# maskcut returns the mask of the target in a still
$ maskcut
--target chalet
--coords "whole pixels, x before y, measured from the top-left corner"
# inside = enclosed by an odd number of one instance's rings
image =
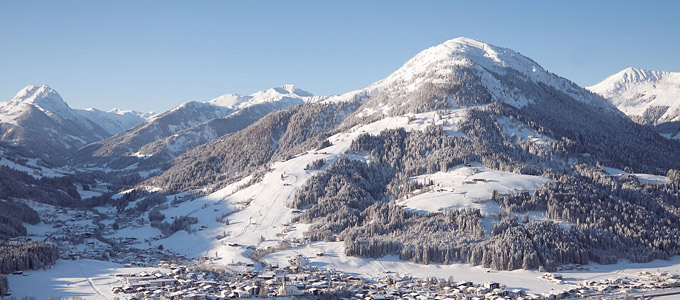
[[[495,295],[502,296],[507,296],[509,295],[508,291],[504,289],[497,288],[492,290]]]
[[[500,284],[496,282],[486,282],[482,285],[486,288],[490,290],[498,289],[500,288]]]

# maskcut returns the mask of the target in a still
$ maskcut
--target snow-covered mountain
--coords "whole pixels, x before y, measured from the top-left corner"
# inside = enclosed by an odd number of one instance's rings
[[[188,102],[107,139],[79,148],[74,160],[93,167],[64,180],[42,180],[53,184],[49,196],[25,193],[27,199],[49,200],[54,195],[74,194],[54,205],[70,205],[81,200],[77,195],[98,195],[86,207],[96,206],[95,230],[107,243],[84,238],[108,258],[128,263],[130,254],[143,248],[154,261],[156,250],[191,259],[209,256],[215,265],[231,265],[246,270],[261,269],[259,262],[285,266],[292,257],[302,258],[312,266],[342,269],[364,276],[367,268],[377,270],[369,275],[385,277],[385,269],[409,273],[415,269],[459,272],[472,269],[457,263],[470,264],[485,280],[502,273],[515,278],[556,271],[562,265],[614,264],[619,258],[643,263],[680,255],[680,211],[677,206],[680,177],[680,147],[643,125],[634,122],[604,98],[546,70],[532,60],[512,50],[465,38],[457,38],[424,50],[386,78],[358,91],[326,97],[314,97],[289,85],[246,96],[226,95],[207,102]],[[31,227],[49,240],[66,240],[48,232],[55,225]],[[531,269],[539,272],[490,272],[482,268],[502,270]],[[25,190],[31,191],[32,178],[23,175]],[[75,178],[90,180],[55,188]],[[93,248],[67,245],[70,252]],[[75,228],[67,222],[61,232]],[[6,172],[5,179],[18,173]],[[129,173],[105,172],[114,169]],[[74,218],[77,227],[85,224]],[[111,196],[111,188],[121,192]]]
[[[666,229],[680,215],[658,207],[670,207],[677,198],[677,189],[654,185],[671,182],[680,168],[680,147],[646,127],[635,123],[604,98],[546,70],[532,60],[512,50],[465,38],[458,38],[422,51],[386,78],[363,89],[314,101],[271,113],[242,130],[201,145],[174,159],[171,168],[139,184],[136,189],[176,195],[195,201],[174,201],[176,207],[160,208],[153,213],[178,218],[189,211],[203,231],[195,235],[179,234],[152,243],[195,257],[213,252],[231,262],[250,262],[252,248],[263,249],[303,237],[318,241],[313,249],[332,249],[341,255],[388,259],[386,255],[423,264],[460,262],[498,269],[541,268],[555,271],[560,264],[614,263],[617,258],[644,261],[680,254],[677,238],[680,228]],[[228,215],[218,209],[226,206],[236,208]]]
[[[547,71],[534,61],[513,50],[492,45],[468,38],[456,38],[420,52],[401,67],[383,80],[378,81],[366,88],[326,99],[325,101],[345,101],[355,98],[364,100],[372,99],[373,104],[363,108],[362,114],[366,116],[378,113],[378,115],[399,115],[411,109],[410,105],[423,105],[412,102],[430,101],[433,96],[441,97],[438,105],[466,105],[495,102],[506,103],[518,109],[540,100],[537,96],[522,91],[524,83],[549,86],[581,102],[604,108],[611,109],[611,105],[599,97],[594,96],[571,81]],[[468,102],[461,102],[465,97]]]
[[[678,123],[680,123],[680,72],[668,72],[640,69],[630,67],[610,76],[598,83],[586,88],[607,99],[620,110],[640,124],[656,125],[660,132],[665,136],[680,139],[680,135]]]
[[[315,96],[314,95],[295,86],[290,84],[287,84],[280,87],[271,88],[264,91],[259,91],[250,95],[226,94],[213,99],[207,102],[216,106],[237,110],[264,103],[283,102],[290,102],[294,104],[300,104],[304,101],[311,100]]]
[[[144,120],[145,115],[129,111],[124,111],[116,109],[106,112],[93,109],[80,110],[71,108],[54,89],[46,85],[40,86],[29,85],[17,93],[10,101],[0,103],[0,123],[2,127],[2,141],[21,146],[31,153],[42,156],[56,162],[61,160],[68,153],[88,143],[105,138],[122,130],[127,129]]]
[[[0,123],[2,135],[2,141],[22,147],[28,152],[55,162],[60,161],[68,152],[76,149],[86,144],[103,138],[109,135],[102,127],[77,113],[68,106],[57,92],[48,86],[44,85],[39,87],[35,86],[27,86],[8,102],[0,103]]]
[[[642,138],[650,133],[631,122],[608,101],[564,78],[547,71],[534,61],[512,50],[465,38],[456,38],[422,51],[389,76],[365,88],[344,94],[316,99],[298,110],[269,116],[254,125],[262,128],[248,128],[236,136],[224,138],[190,152],[178,159],[177,164],[166,173],[151,181],[164,187],[197,188],[201,179],[188,184],[189,179],[176,173],[200,166],[202,174],[184,173],[211,178],[220,177],[220,173],[242,174],[252,165],[233,162],[252,153],[239,153],[240,149],[252,149],[242,145],[249,137],[246,133],[269,136],[272,145],[257,157],[258,162],[289,157],[305,147],[313,146],[333,132],[373,123],[388,117],[409,116],[416,114],[455,109],[493,109],[498,127],[503,128],[508,135],[518,137],[519,133],[529,131],[536,136],[522,134],[527,141],[542,136],[550,140],[580,140],[583,152],[599,152],[600,147],[634,147],[627,136],[633,134]],[[520,131],[508,127],[534,129]],[[262,143],[261,136],[251,141]],[[516,125],[518,117],[525,120]],[[227,183],[230,176],[222,176]],[[611,156],[608,160],[619,160]]]
[[[317,97],[292,85],[286,85],[247,95],[226,94],[206,102],[186,102],[166,112],[154,116],[130,129],[98,142],[88,145],[75,153],[74,159],[77,163],[91,165],[104,165],[116,169],[125,168],[134,164],[141,169],[156,169],[164,163],[194,147],[213,140],[223,135],[240,130],[251,124],[270,112],[310,101],[316,101]]]
[[[153,112],[143,113],[131,110],[125,110],[117,108],[108,111],[104,111],[93,108],[88,108],[86,109],[75,109],[74,111],[78,114],[86,118],[99,125],[103,128],[111,135],[127,130],[149,118],[155,114]]]

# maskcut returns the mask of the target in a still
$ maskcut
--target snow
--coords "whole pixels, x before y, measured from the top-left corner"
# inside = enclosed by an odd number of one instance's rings
[[[283,101],[291,103],[291,105],[304,103],[314,99],[313,95],[292,85],[288,84],[280,87],[271,88],[263,91],[259,91],[250,95],[226,94],[213,99],[207,102],[212,105],[232,109],[241,109],[258,104],[270,102],[274,102]]]
[[[601,107],[613,109],[611,105],[602,99],[594,96],[570,81],[549,72],[532,60],[510,49],[500,47],[463,37],[459,37],[422,51],[408,61],[401,67],[384,79],[378,81],[363,89],[321,99],[321,101],[336,102],[351,101],[355,99],[363,101],[381,92],[398,93],[407,93],[417,90],[428,82],[439,83],[445,83],[453,79],[453,72],[456,67],[466,67],[473,68],[480,77],[483,85],[490,92],[493,101],[504,102],[519,108],[539,99],[527,99],[517,90],[511,90],[498,80],[494,74],[505,75],[510,70],[514,70],[526,80],[545,84],[565,93],[582,102]],[[428,76],[428,72],[434,72],[435,76]]]
[[[484,167],[479,164],[469,166],[457,166],[446,172],[439,172],[432,174],[418,176],[410,179],[422,183],[433,182],[432,191],[417,194],[401,201],[399,203],[409,210],[424,212],[434,212],[444,209],[451,209],[474,208],[480,209],[483,215],[487,216],[503,210],[496,203],[490,200],[494,190],[501,194],[516,193],[523,191],[532,191],[551,180],[540,176],[523,175],[495,170]],[[475,182],[474,179],[485,180]]]
[[[617,176],[628,175],[632,175],[638,178],[641,183],[664,184],[670,183],[670,179],[665,176],[649,174],[641,173],[629,173],[619,169],[609,167],[605,167],[604,170],[608,175]]]
[[[101,196],[103,193],[99,191],[91,190],[84,190],[82,186],[78,184],[77,186],[76,184],[77,190],[81,198],[82,199],[86,199],[98,196]]]
[[[344,252],[343,242],[315,242],[315,243],[278,252],[265,256],[263,260],[271,264],[287,265],[289,259],[298,255],[306,256],[310,265],[324,269],[328,268],[347,273],[370,278],[381,278],[393,272],[403,276],[412,276],[416,278],[436,277],[446,279],[451,275],[455,281],[471,281],[477,283],[493,281],[507,285],[508,289],[518,289],[538,293],[548,292],[553,289],[560,290],[576,286],[586,280],[598,280],[608,278],[616,278],[622,276],[639,277],[641,271],[680,273],[680,255],[668,261],[658,260],[647,263],[633,263],[625,261],[610,265],[601,265],[593,263],[586,266],[590,270],[582,271],[572,270],[560,271],[564,276],[565,284],[560,286],[542,278],[543,273],[533,270],[498,271],[482,267],[456,263],[448,265],[438,264],[417,264],[401,260],[395,256],[386,256],[378,259],[347,256]],[[316,257],[317,252],[323,252],[324,256]]]
[[[0,157],[0,165],[6,166],[10,168],[18,171],[25,172],[33,177],[38,179],[44,177],[62,177],[68,174],[73,173],[62,168],[53,168],[47,167],[40,163],[39,159],[27,159],[24,163],[19,163],[15,161],[7,159],[7,157]],[[0,154],[4,154],[1,150]]]
[[[129,193],[133,191],[135,189],[128,189],[115,194],[112,196],[110,197],[115,200],[120,198],[124,196],[124,195]]]
[[[120,277],[114,277],[115,273],[133,273],[154,270],[149,268],[126,268],[122,265],[104,261],[85,259],[81,260],[58,260],[54,266],[46,270],[24,271],[25,275],[8,275],[12,296],[18,299],[30,296],[39,299],[47,299],[51,297],[64,297],[80,296],[86,299],[114,299],[114,295],[111,289],[114,286],[120,286]]]
[[[251,261],[249,257],[252,251],[247,246],[261,248],[275,245],[284,238],[291,239],[301,237],[306,226],[288,224],[295,214],[288,206],[298,188],[319,171],[304,170],[309,163],[318,159],[325,159],[329,164],[346,154],[353,140],[363,133],[378,134],[384,130],[402,128],[409,131],[422,130],[433,124],[442,125],[448,134],[456,134],[457,124],[467,115],[467,108],[397,117],[390,117],[367,125],[357,126],[346,132],[336,134],[328,138],[332,145],[326,148],[301,154],[289,160],[273,163],[269,172],[258,182],[252,183],[250,177],[245,178],[209,195],[193,200],[188,201],[162,211],[170,221],[172,217],[187,216],[198,217],[198,223],[191,228],[204,228],[193,233],[179,232],[168,238],[152,242],[152,247],[162,244],[165,248],[192,258],[215,253],[223,258],[221,262],[226,264]],[[229,225],[217,223],[216,218],[228,213]],[[228,245],[233,243],[241,245],[237,247]]]
[[[75,109],[74,112],[88,119],[94,123],[100,126],[111,135],[127,130],[149,118],[151,113],[142,113],[130,110],[124,110],[116,108],[109,111],[103,111],[93,108],[89,108],[85,109]]]
[[[20,91],[7,103],[2,103],[9,107],[13,106],[15,107],[19,107],[25,104],[33,105],[46,112],[50,112],[58,115],[63,118],[73,120],[78,119],[69,106],[65,103],[60,95],[53,89],[45,84],[40,87],[29,85]]]
[[[680,72],[666,72],[640,69],[636,68],[627,68],[619,72],[608,77],[602,81],[594,85],[586,88],[591,91],[600,95],[612,102],[618,108],[627,115],[632,116],[642,116],[647,109],[653,106],[667,106],[670,108],[658,119],[663,122],[671,122],[680,121]]]
[[[497,121],[503,130],[504,134],[509,137],[517,137],[523,140],[532,142],[537,145],[544,146],[548,146],[548,142],[555,142],[555,140],[547,136],[540,133],[517,120],[506,117],[502,117]]]
[[[560,272],[564,277],[565,285],[558,285],[541,278],[543,273],[530,270],[498,271],[461,264],[442,265],[438,264],[423,265],[402,261],[392,255],[377,259],[349,257],[344,254],[342,242],[318,242],[308,245],[274,253],[264,257],[265,262],[286,266],[290,258],[299,254],[307,257],[310,265],[325,269],[332,269],[346,273],[367,277],[378,278],[397,273],[402,276],[412,276],[417,278],[433,277],[447,279],[450,275],[457,281],[471,281],[477,283],[493,281],[507,285],[508,289],[518,289],[538,293],[569,288],[588,280],[598,281],[602,279],[624,277],[636,278],[641,277],[640,272],[659,272],[680,273],[680,256],[669,260],[657,260],[647,263],[632,263],[624,261],[611,265],[590,264],[586,266],[589,270],[583,271],[569,270]],[[84,259],[75,261],[65,260],[58,260],[55,266],[46,270],[24,271],[25,275],[8,275],[11,289],[14,297],[34,296],[38,299],[47,299],[52,296],[67,297],[78,295],[88,299],[111,299],[115,297],[110,288],[119,284],[119,278],[113,275],[121,273],[153,272],[158,268],[128,268],[116,263]],[[317,257],[316,252],[324,252],[323,256]]]
[[[72,109],[62,98],[57,91],[46,85],[39,86],[28,85],[17,93],[9,102],[0,102],[0,122],[19,126],[18,122],[20,117],[34,107],[40,110],[52,119],[66,119],[74,121],[85,128],[90,129],[94,128],[93,124],[99,125],[107,132],[112,135],[121,131],[126,130],[139,123],[150,115],[147,113],[141,113],[128,110],[114,109],[107,112],[101,111],[93,108],[83,109]]]

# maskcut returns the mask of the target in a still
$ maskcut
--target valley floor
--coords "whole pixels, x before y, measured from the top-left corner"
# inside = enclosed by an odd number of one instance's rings
[[[597,281],[610,278],[615,279],[620,277],[639,278],[642,272],[666,272],[674,274],[680,274],[680,255],[668,261],[658,260],[647,263],[632,263],[625,261],[610,265],[601,265],[593,263],[582,267],[588,270],[563,270],[559,271],[564,277],[564,284],[555,284],[546,279],[542,278],[543,273],[533,270],[498,271],[478,266],[474,267],[463,264],[454,264],[446,265],[436,264],[424,265],[400,260],[397,256],[389,256],[377,259],[349,257],[344,254],[342,242],[319,242],[311,245],[287,250],[266,256],[264,261],[274,264],[286,265],[289,258],[302,254],[308,258],[310,265],[322,268],[327,268],[368,278],[379,278],[389,275],[411,276],[415,278],[433,277],[447,279],[450,275],[457,281],[469,281],[477,283],[492,281],[505,284],[509,290],[518,289],[536,293],[543,293],[552,290],[561,290],[580,285],[584,280]],[[322,252],[323,256],[316,256]]]
[[[446,279],[451,275],[456,282],[469,281],[480,284],[484,282],[497,282],[507,285],[508,290],[518,289],[533,293],[544,293],[553,290],[562,290],[578,286],[585,280],[596,281],[626,277],[631,279],[642,278],[643,272],[680,274],[680,257],[675,257],[668,261],[658,260],[648,263],[637,263],[621,262],[611,265],[591,264],[583,267],[589,270],[563,270],[564,284],[555,284],[546,279],[542,278],[543,274],[536,271],[519,270],[513,271],[497,271],[460,264],[444,265],[422,265],[401,261],[396,257],[386,257],[378,259],[368,259],[345,256],[341,251],[341,242],[319,243],[275,253],[265,257],[264,261],[282,266],[288,265],[288,259],[300,255],[307,257],[310,265],[323,269],[329,268],[346,274],[375,279],[398,275],[419,278],[433,277]],[[9,275],[10,287],[15,297],[19,299],[25,296],[32,296],[38,299],[47,299],[51,297],[63,297],[80,296],[86,299],[111,299],[122,296],[112,293],[112,287],[121,286],[121,278],[113,275],[119,273],[152,272],[159,268],[131,268],[111,262],[85,259],[81,260],[59,260],[56,265],[47,270],[25,271],[23,275]],[[675,299],[676,295],[658,299]],[[316,253],[324,253],[317,258]]]
[[[112,291],[112,287],[119,284],[120,277],[114,277],[113,274],[121,273],[139,272],[145,270],[150,272],[153,268],[127,268],[120,264],[104,261],[83,259],[81,260],[60,260],[52,267],[46,270],[24,271],[22,275],[9,275],[10,286],[13,296],[19,299],[29,296],[39,299],[48,299],[52,297],[64,297],[80,296],[86,299],[112,299],[116,296]]]

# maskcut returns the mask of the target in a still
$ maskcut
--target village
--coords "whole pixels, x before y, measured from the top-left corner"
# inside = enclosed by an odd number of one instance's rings
[[[265,265],[258,271],[251,267],[237,272],[212,264],[209,258],[203,258],[198,264],[186,265],[161,261],[158,271],[129,274],[115,274],[119,279],[119,285],[113,287],[112,291],[121,299],[174,299],[188,300],[284,297],[319,299],[383,300],[392,299],[408,299],[503,300],[576,299],[580,298],[597,299],[648,299],[648,295],[663,295],[680,293],[680,277],[676,274],[643,272],[631,277],[621,277],[596,281],[586,280],[576,286],[572,285],[560,290],[556,289],[542,294],[529,293],[520,289],[508,289],[505,285],[495,282],[476,283],[468,281],[455,281],[452,276],[446,279],[440,278],[430,278],[418,279],[393,273],[387,273],[381,278],[368,279],[353,275],[308,265],[305,257],[299,255],[290,258],[288,266]],[[564,284],[563,274],[547,273],[542,277],[558,286]]]
[[[25,237],[12,238],[11,240],[33,240],[50,242],[58,246],[60,250],[60,258],[66,260],[92,259],[115,262],[127,266],[150,267],[157,266],[160,260],[169,258],[182,259],[185,258],[167,249],[160,249],[153,247],[140,247],[139,245],[149,242],[135,237],[123,237],[114,235],[115,231],[109,226],[102,224],[103,218],[96,210],[74,209],[69,210],[63,209],[45,209],[43,204],[40,210],[41,223]]]
[[[288,266],[271,265],[257,260],[253,263],[222,266],[212,258],[204,257],[193,263],[184,257],[165,249],[134,247],[145,242],[134,237],[111,237],[108,226],[101,226],[94,211],[74,210],[72,211],[42,212],[43,223],[51,228],[40,235],[34,235],[28,238],[39,238],[57,244],[61,250],[61,258],[69,260],[86,259],[106,260],[119,263],[127,267],[144,267],[151,271],[114,275],[118,280],[118,285],[114,285],[112,292],[121,299],[237,299],[259,297],[280,297],[367,300],[411,299],[500,300],[517,300],[598,298],[608,299],[619,296],[645,300],[648,295],[680,292],[680,278],[677,274],[645,272],[634,276],[566,284],[563,275],[556,273],[545,273],[542,278],[555,284],[555,289],[543,294],[531,293],[521,289],[509,289],[501,283],[491,282],[454,281],[453,277],[445,278],[415,278],[387,272],[380,278],[366,278],[329,269],[322,269],[309,263],[309,259],[301,255],[290,257]],[[585,270],[584,266],[564,265],[560,271]]]

